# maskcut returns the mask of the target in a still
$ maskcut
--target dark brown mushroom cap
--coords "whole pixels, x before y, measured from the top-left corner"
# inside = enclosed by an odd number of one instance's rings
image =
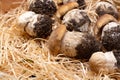
[[[112,4],[108,3],[110,2],[106,2],[100,1],[102,2],[98,2],[96,5],[96,13],[100,16],[101,16],[105,14],[109,14],[113,16],[117,19],[118,19],[119,15],[118,17],[118,12],[116,7]]]
[[[62,40],[61,48],[60,52],[66,55],[66,56],[73,57],[81,59],[89,59],[92,54],[97,51],[99,51],[101,46],[100,45],[98,41],[91,35],[87,33],[77,32],[73,31],[71,32],[67,31],[64,36]]]
[[[67,30],[71,31],[75,30],[73,31],[79,31],[82,32],[80,31],[84,32],[88,32],[89,30],[89,25],[91,21],[90,20],[88,16],[86,11],[85,10],[73,9],[74,10],[70,10],[68,13],[67,12],[63,18],[62,22],[67,26]]]
[[[55,3],[53,0],[36,0],[32,2],[29,7],[29,10],[34,12],[38,14],[43,14],[51,16],[53,16],[57,10]]]
[[[50,36],[48,42],[48,48],[51,54],[56,55],[59,53],[61,53],[69,57],[72,57],[82,59],[89,59],[92,54],[93,53],[100,50],[101,46],[99,42],[91,35],[87,33],[72,31],[71,32],[66,30],[66,26],[65,25],[61,25],[59,26],[54,30],[53,31]]]
[[[115,49],[119,50],[120,48],[120,24],[115,22],[111,22],[107,24],[106,24],[103,29],[102,32],[101,38],[102,44],[107,51],[110,51]]]

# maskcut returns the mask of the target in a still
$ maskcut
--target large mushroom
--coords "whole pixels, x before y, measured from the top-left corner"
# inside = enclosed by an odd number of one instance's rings
[[[119,71],[120,67],[120,51],[118,50],[114,50],[116,51],[111,51],[107,52],[103,53],[105,52],[97,52],[93,53],[90,59],[89,58],[89,63],[91,70],[92,70],[97,73],[100,73],[101,72],[106,74],[116,72],[114,71]]]
[[[69,57],[73,57],[83,59],[89,59],[93,52],[99,51],[100,49],[100,45],[98,41],[97,43],[97,40],[91,35],[87,33],[81,32],[72,31],[72,32],[66,30],[66,26],[65,25],[61,25],[58,27],[52,32],[48,41],[48,49],[49,49],[51,54],[56,55],[60,54],[58,53],[63,53],[65,55]]]
[[[66,4],[70,2],[77,2],[78,3],[80,8],[82,9],[83,7],[83,10],[86,6],[86,4],[85,0],[63,0],[63,4]]]
[[[113,16],[108,14],[105,14],[100,17],[98,19],[94,28],[94,35],[99,39],[100,39],[100,35],[101,37],[103,27],[110,22],[117,22],[117,21]]]
[[[109,14],[113,16],[114,16],[117,20],[119,16],[118,15],[118,11],[116,7],[114,7],[116,6],[108,2],[100,1],[102,2],[98,2],[96,5],[96,13],[100,16],[104,15],[105,14]]]
[[[51,16],[50,17],[54,15],[57,10],[57,8],[55,2],[52,0],[36,0],[32,1],[29,7],[29,10],[34,12],[38,14],[43,14]]]
[[[23,30],[29,34],[31,36],[36,37],[45,38],[50,35],[50,34],[52,31],[52,25],[53,21],[50,17],[46,15],[36,14],[35,13],[30,11],[26,11],[25,13],[21,14],[18,18],[18,23],[19,25],[22,29]]]

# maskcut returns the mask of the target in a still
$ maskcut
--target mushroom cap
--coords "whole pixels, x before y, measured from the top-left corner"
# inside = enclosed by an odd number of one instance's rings
[[[99,51],[100,49],[100,45],[98,41],[96,41],[96,39],[91,35],[87,33],[77,32],[73,31],[71,32],[67,31],[64,36],[62,40],[60,52],[64,54],[69,57],[73,57],[81,59],[89,59],[93,52]]]
[[[109,30],[113,30],[112,29],[117,27],[120,26],[120,24],[117,22],[110,22],[108,23],[104,26],[102,30],[102,34],[101,37],[103,37],[105,33],[105,31]]]
[[[72,30],[77,31],[79,31],[88,32],[89,28],[90,20],[88,16],[87,17],[87,12],[84,10],[74,9],[72,10],[71,10],[65,14],[65,16],[63,18],[62,22],[67,26],[67,30],[72,31]]]
[[[44,14],[49,16],[53,16],[57,10],[57,8],[55,2],[52,0],[36,0],[32,2],[29,7],[29,10],[34,12],[38,14]]]
[[[115,64],[116,64],[117,61],[112,51],[104,53],[102,52],[97,52],[93,53],[93,54],[89,60],[89,64],[91,69],[92,70],[97,73],[101,72],[106,74],[114,72],[116,68],[117,68]]]
[[[96,13],[100,16],[101,16],[105,14],[109,14],[113,16],[117,19],[118,19],[118,12],[116,7],[112,4],[108,2],[106,2],[100,1],[102,2],[98,2],[96,5]]]
[[[101,38],[102,44],[106,50],[110,51],[115,49],[119,50],[120,48],[120,24],[115,22],[111,22],[107,24],[106,24],[103,29],[102,31],[102,35]]]
[[[25,26],[25,31],[31,36],[42,38],[45,38],[49,36],[52,31],[52,25],[53,21],[50,17],[46,15],[36,14],[37,15],[33,16],[33,18],[31,22],[29,23],[28,24],[26,28]]]
[[[36,15],[34,12],[30,11],[26,11],[26,12],[22,14],[18,17],[18,21],[17,22],[20,27],[21,25],[21,27],[23,30],[24,32],[24,27],[26,27],[28,23],[32,20],[34,15]]]

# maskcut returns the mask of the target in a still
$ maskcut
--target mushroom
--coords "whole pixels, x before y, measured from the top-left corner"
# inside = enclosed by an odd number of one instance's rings
[[[101,16],[96,23],[96,26],[94,28],[94,32],[97,39],[100,40],[105,50],[106,49],[108,51],[110,51],[115,49],[119,50],[117,49],[120,49],[120,25],[114,17],[108,14],[104,14],[106,15]]]
[[[27,11],[25,12],[19,16],[17,22],[20,27],[21,25],[21,29],[24,30],[24,28],[31,20],[32,22],[32,17],[37,14],[33,13],[35,12],[29,11]]]
[[[89,64],[91,69],[92,70],[97,73],[100,73],[101,72],[106,74],[111,73],[112,73],[119,70],[120,68],[120,51],[118,50],[119,51],[114,50],[116,51],[111,51],[107,52],[103,53],[105,52],[97,52],[93,53],[89,60]]]
[[[106,24],[103,29],[102,32],[101,38],[102,44],[107,51],[110,51],[115,49],[119,50],[120,48],[120,24],[116,22],[111,22],[107,24]]]
[[[88,26],[90,26],[90,22],[91,22],[88,16],[86,11],[84,10],[74,9],[72,10],[71,10],[64,15],[63,18],[62,23],[63,23],[67,26],[67,30],[71,31],[75,30],[73,31],[78,31],[89,32],[90,27]]]
[[[96,13],[100,16],[102,16],[104,14],[109,14],[113,16],[117,19],[118,19],[118,12],[116,7],[112,4],[108,2],[106,2],[100,1],[102,2],[98,2],[96,5]]]
[[[89,59],[93,52],[99,51],[100,49],[100,45],[98,41],[96,41],[96,39],[91,35],[87,33],[72,31],[71,32],[66,30],[65,25],[61,25],[58,27],[52,32],[48,41],[48,49],[49,49],[51,54],[56,55],[60,53],[62,53],[67,56],[69,57],[73,57],[83,59]]]
[[[52,0],[35,0],[34,2],[33,0],[29,7],[29,10],[34,12],[38,14],[43,14],[51,16],[50,17],[54,15],[57,10],[57,8],[55,2]]]
[[[59,7],[56,13],[56,17],[59,18],[60,18],[64,15],[69,11],[79,6],[80,5],[76,2],[70,2],[68,3],[63,5]]]
[[[50,36],[48,40],[48,47],[51,54],[56,56],[60,50],[61,43],[63,38],[66,31],[66,26],[61,24],[62,25],[60,25],[55,29],[53,31]]]
[[[102,33],[102,30],[104,26],[110,22],[117,22],[117,21],[113,16],[108,14],[105,14],[100,17],[99,18],[96,23],[96,24],[94,28],[94,34],[98,40],[99,40]]]
[[[50,35],[50,34],[52,31],[52,25],[53,21],[50,17],[46,15],[36,14],[34,12],[28,11],[24,13],[18,17],[18,23],[25,32],[26,32],[31,36],[36,37],[45,38]]]

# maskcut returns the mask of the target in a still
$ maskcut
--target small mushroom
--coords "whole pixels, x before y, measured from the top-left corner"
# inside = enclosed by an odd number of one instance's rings
[[[105,14],[100,17],[99,18],[96,23],[95,27],[94,28],[94,35],[95,35],[97,39],[101,39],[100,38],[102,31],[103,27],[110,22],[117,22],[117,21],[113,16],[108,14]]]
[[[88,16],[86,11],[85,10],[73,9],[74,10],[70,10],[67,14],[66,12],[65,16],[63,16],[63,18],[62,22],[67,26],[67,30],[71,31],[75,30],[73,31],[78,31],[89,32],[90,27],[89,29],[90,23],[91,22]]]
[[[92,70],[97,73],[100,73],[101,72],[106,74],[111,73],[112,73],[119,70],[120,68],[120,51],[111,51],[107,52],[103,53],[105,52],[97,52],[93,53],[89,60],[89,64],[91,69]]]
[[[36,37],[45,38],[50,35],[50,34],[52,31],[52,25],[53,21],[50,17],[46,15],[36,14],[35,13],[30,11],[31,12],[28,11],[19,16],[18,21],[18,23],[23,30],[24,28],[25,33],[26,32],[31,36]]]
[[[38,14],[43,14],[51,16],[50,17],[54,15],[57,10],[57,8],[54,1],[52,0],[36,0],[32,2],[29,7],[29,10],[34,12]]]
[[[96,5],[96,13],[100,16],[102,16],[104,14],[109,14],[113,16],[117,19],[118,19],[118,12],[116,7],[112,4],[108,2],[106,2],[100,1],[102,2],[98,2]]]
[[[48,47],[51,53],[51,54],[55,54],[56,55],[60,53],[62,53],[69,57],[72,57],[84,59],[89,59],[93,52],[99,51],[100,49],[100,45],[98,41],[96,41],[96,39],[91,35],[87,33],[72,31],[71,32],[66,30],[65,31],[65,26],[63,27],[64,26],[59,26],[58,28],[54,30],[50,36],[49,40],[48,41],[48,46],[50,47]],[[62,38],[61,35],[61,31],[62,33]],[[60,35],[60,39],[59,37]],[[57,47],[57,51],[56,49]]]

